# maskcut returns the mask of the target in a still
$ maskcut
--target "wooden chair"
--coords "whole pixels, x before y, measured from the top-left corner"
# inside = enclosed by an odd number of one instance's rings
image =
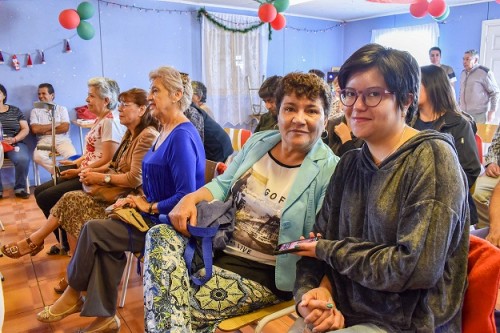
[[[480,123],[476,124],[477,128],[477,132],[476,135],[477,135],[481,138],[482,142],[482,149],[483,153],[482,156],[486,155],[488,147],[492,142],[494,135],[498,129],[498,125],[490,124],[478,124]]]
[[[218,329],[225,332],[237,331],[241,328],[256,323],[255,333],[260,333],[266,324],[267,324],[271,321],[287,315],[292,314],[295,310],[295,304],[293,300],[283,302],[278,304],[263,308],[247,314],[227,319],[223,321],[218,325]]]

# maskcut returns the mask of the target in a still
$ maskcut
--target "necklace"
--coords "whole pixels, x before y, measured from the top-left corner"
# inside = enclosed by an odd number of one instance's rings
[[[375,161],[375,157],[374,159],[374,162],[377,167],[388,157],[391,155],[398,149],[403,138],[406,130],[408,126],[405,124],[398,141],[397,142],[391,151],[387,154],[378,162]]]

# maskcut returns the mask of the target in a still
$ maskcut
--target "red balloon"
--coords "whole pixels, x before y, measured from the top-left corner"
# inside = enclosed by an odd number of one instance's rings
[[[443,15],[446,10],[446,4],[444,0],[433,0],[429,3],[428,7],[428,11],[431,16],[436,17]]]
[[[262,22],[271,22],[275,19],[277,15],[277,11],[273,4],[268,3],[265,3],[260,6],[258,11],[258,15]]]
[[[427,0],[418,0],[420,1],[414,3],[410,5],[410,11],[411,15],[417,18],[421,18],[425,16],[427,14],[428,4]]]
[[[496,3],[499,4],[500,4],[500,0],[496,0]]]
[[[61,12],[59,16],[59,21],[62,26],[67,29],[75,29],[80,23],[80,18],[76,10],[72,9],[66,9]]]
[[[275,19],[270,23],[272,28],[275,30],[279,30],[283,29],[286,25],[286,20],[285,16],[280,13],[278,13]]]

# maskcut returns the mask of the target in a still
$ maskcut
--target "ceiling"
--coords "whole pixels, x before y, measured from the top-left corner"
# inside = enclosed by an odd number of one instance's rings
[[[351,21],[364,19],[395,14],[409,13],[409,4],[403,4],[379,3],[370,2],[366,0],[313,0],[309,2],[291,6],[284,12],[287,14],[332,20],[343,21]],[[161,0],[172,2],[192,4],[199,6],[205,6],[252,10],[257,11],[259,4],[256,0]],[[478,0],[474,1],[468,0],[446,0],[446,3],[451,7],[458,5],[472,4],[475,3],[487,2],[490,0]],[[401,2],[410,2],[411,0],[404,1],[398,0]],[[390,1],[388,0],[377,0],[380,1]]]

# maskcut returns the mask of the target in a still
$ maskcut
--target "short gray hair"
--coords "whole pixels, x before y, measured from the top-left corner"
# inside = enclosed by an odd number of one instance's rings
[[[118,96],[120,92],[119,86],[118,86],[117,82],[111,79],[103,77],[95,77],[88,80],[88,87],[94,87],[98,90],[100,98],[105,99],[103,98],[108,98],[109,100],[107,107],[110,110],[116,110],[118,103]]]
[[[181,91],[183,95],[179,102],[180,109],[183,111],[187,109],[191,103],[192,99],[193,91],[191,84],[191,81],[188,74],[179,72],[175,68],[167,66],[162,66],[157,69],[150,72],[149,76],[150,82],[156,79],[160,79],[162,84],[167,91],[171,94],[173,94],[177,91]]]
[[[477,58],[477,59],[479,58],[479,54],[478,51],[475,50],[475,49],[472,49],[465,51],[465,53],[470,54],[473,58]]]

